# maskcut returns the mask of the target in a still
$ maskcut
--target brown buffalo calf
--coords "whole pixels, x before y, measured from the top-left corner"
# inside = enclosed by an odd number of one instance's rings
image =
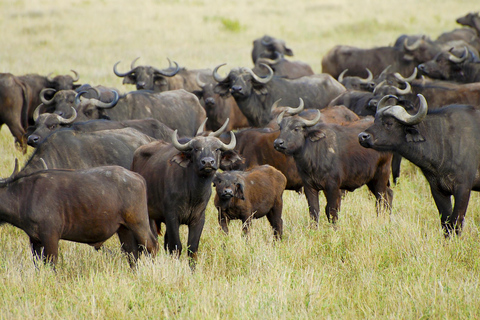
[[[280,171],[269,165],[263,165],[251,169],[247,171],[232,171],[217,173],[213,181],[217,193],[214,202],[219,214],[219,222],[224,232],[228,234],[228,224],[229,220],[240,219],[243,223],[243,233],[248,234],[252,219],[257,219],[266,215],[274,231],[274,235],[277,239],[281,239],[283,227],[282,212],[283,203],[282,196],[286,186],[286,178]]]
[[[0,182],[0,223],[7,222],[23,230],[29,236],[33,255],[55,266],[58,255],[58,245],[60,239],[89,244],[98,248],[116,232],[124,250],[127,254],[132,268],[143,245],[149,253],[156,253],[158,243],[150,228],[148,215],[145,180],[138,174],[118,166],[106,166],[80,170],[45,170],[21,177],[12,177]]]

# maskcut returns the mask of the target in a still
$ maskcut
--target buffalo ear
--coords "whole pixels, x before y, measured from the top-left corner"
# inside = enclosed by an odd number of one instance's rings
[[[412,127],[405,127],[405,137],[407,142],[421,142],[425,141],[425,139],[419,132],[416,128]]]
[[[224,170],[236,170],[241,169],[242,165],[245,163],[245,159],[234,150],[230,150],[222,152],[222,156],[220,162],[220,169]]]
[[[228,97],[230,94],[230,87],[228,82],[228,84],[222,83],[218,83],[214,88],[214,93],[218,94],[223,97]]]
[[[253,86],[253,90],[254,90],[256,94],[261,95],[266,95],[268,94],[268,90],[266,86],[265,85],[261,83],[257,83],[253,81],[252,82]]]
[[[236,187],[234,197],[239,198],[237,199],[245,200],[244,193],[244,187],[242,183],[236,183]]]
[[[136,84],[135,79],[135,78],[129,75],[124,77],[122,83],[125,84]]]
[[[175,163],[184,168],[188,167],[188,166],[191,162],[191,158],[189,154],[184,152],[180,152],[175,155],[174,156],[170,161]]]
[[[313,142],[318,141],[326,137],[326,135],[324,131],[320,130],[316,130],[311,132],[310,131],[308,138]]]

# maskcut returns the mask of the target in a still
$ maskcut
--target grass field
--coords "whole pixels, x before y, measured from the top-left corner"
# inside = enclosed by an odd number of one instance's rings
[[[191,273],[185,254],[177,261],[162,251],[154,258],[141,258],[136,273],[130,270],[115,237],[106,243],[107,250],[97,252],[87,245],[61,241],[59,261],[56,274],[48,267],[34,268],[27,236],[20,230],[8,225],[0,227],[0,319],[156,319],[160,318],[205,319],[467,319],[480,318],[480,199],[477,193],[472,195],[462,236],[445,240],[441,231],[439,217],[424,177],[417,168],[405,161],[402,165],[400,184],[395,187],[392,215],[376,215],[373,197],[363,188],[345,196],[337,227],[333,228],[322,214],[318,229],[310,229],[305,196],[288,191],[284,195],[284,240],[275,243],[267,219],[255,220],[249,239],[242,238],[240,222],[232,222],[229,237],[219,230],[216,211],[211,201],[207,209],[207,220],[200,244],[197,272]],[[225,62],[230,66],[252,66],[250,54],[253,40],[267,34],[284,39],[293,50],[297,59],[309,63],[316,72],[321,73],[321,57],[336,44],[370,47],[392,44],[400,34],[427,34],[433,38],[457,27],[455,20],[468,12],[479,10],[478,0],[452,1],[441,0],[367,1],[293,1],[147,0],[139,2],[122,0],[84,1],[5,0],[0,2],[0,71],[20,75],[29,73],[64,74],[73,68],[80,73],[80,83],[99,84],[116,87],[125,92],[135,88],[123,86],[112,70],[114,63],[120,60],[119,70],[126,71],[135,57],[141,57],[138,63],[162,68],[168,66],[167,57],[190,69],[212,67]],[[28,158],[16,150],[8,128],[4,126],[0,133],[0,177],[11,175],[15,156],[23,162]],[[186,229],[182,229],[183,243],[186,243]],[[326,200],[320,195],[321,208]]]

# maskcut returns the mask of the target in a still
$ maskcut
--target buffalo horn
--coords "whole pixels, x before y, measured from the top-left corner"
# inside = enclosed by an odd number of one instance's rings
[[[73,122],[76,119],[77,115],[77,110],[76,112],[75,108],[71,107],[72,111],[72,116],[69,118],[68,119],[60,116],[61,115],[56,115],[58,120],[61,124],[69,124]]]
[[[416,67],[415,67],[413,72],[411,76],[407,78],[405,78],[399,73],[394,73],[394,77],[398,79],[399,81],[404,82],[410,82],[412,81],[416,78],[417,74],[418,71]]]
[[[465,46],[464,48],[464,52],[461,57],[458,57],[450,53],[449,54],[449,60],[455,63],[461,63],[467,59],[468,55],[468,50]]]
[[[226,62],[215,67],[213,71],[213,78],[218,82],[224,82],[222,81],[226,80],[227,76],[225,77],[221,77],[218,73],[218,69],[223,66],[226,65]]]
[[[132,69],[129,71],[124,73],[120,73],[117,69],[117,65],[122,61],[118,61],[118,62],[114,64],[113,70],[116,76],[117,75],[119,77],[124,77],[130,75],[133,71],[133,69]]]
[[[285,110],[281,112],[278,116],[276,120],[278,125],[280,125],[283,119],[284,115],[285,114],[287,110]]]
[[[298,114],[304,110],[304,102],[302,98],[299,98],[299,106],[295,108],[289,107],[287,107],[286,112],[287,110],[287,114],[292,115]]]
[[[33,115],[33,119],[36,123],[36,121],[38,118],[40,114],[41,110],[43,106],[41,103],[34,111]]]
[[[196,137],[197,136],[201,134],[205,131],[205,126],[208,119],[209,118],[206,118],[199,127],[196,133]]]
[[[348,68],[344,70],[343,70],[340,75],[339,75],[337,80],[341,83],[344,79],[345,74],[348,72]]]
[[[411,92],[411,84],[410,86],[409,82],[405,82],[406,87],[405,89],[401,89],[397,87],[395,87],[396,91],[398,95],[405,95]]]
[[[244,70],[250,74],[254,79],[256,81],[260,83],[265,84],[269,82],[273,77],[274,73],[270,66],[269,66],[266,64],[261,63],[260,65],[264,67],[269,71],[269,75],[265,76],[267,77],[262,78],[257,75],[249,68],[244,68]]]
[[[171,77],[176,75],[180,70],[180,68],[177,62],[175,61],[172,62],[175,64],[175,68],[171,71],[170,72],[165,70],[161,70],[156,68],[153,68],[155,72],[164,76]],[[168,69],[167,70],[171,69],[171,64],[169,59],[169,65],[170,65]]]
[[[419,47],[423,41],[423,37],[418,39],[411,45],[408,45],[408,38],[405,38],[404,43],[404,47],[409,51],[413,51],[419,48]]]
[[[227,118],[223,125],[222,126],[222,127],[217,130],[218,131],[212,132],[208,135],[210,136],[219,137],[224,131],[226,128],[229,122],[229,118]]]
[[[221,150],[224,151],[233,150],[235,148],[236,144],[236,139],[235,135],[231,130],[230,132],[231,140],[229,144],[227,146],[225,143],[221,142],[222,145]]]
[[[172,134],[172,144],[177,150],[182,151],[187,151],[191,149],[190,145],[192,141],[192,140],[184,144],[179,143],[177,136],[178,129],[176,129]]]
[[[277,51],[275,51],[274,54],[275,54],[275,58],[271,59],[264,57],[258,58],[257,63],[258,64],[260,65],[261,64],[275,65],[279,63],[282,60],[283,56]]]
[[[367,78],[362,79],[361,77],[360,79],[362,83],[367,83],[373,80],[373,75],[371,71],[369,70],[371,69],[366,68],[366,70],[368,74]]]
[[[74,100],[74,104],[77,106],[79,106],[81,102],[81,99],[80,99],[83,94],[87,93],[87,91],[81,91],[77,93]]]
[[[116,90],[112,90],[113,94],[114,94],[114,98],[111,102],[107,103],[101,101],[96,99],[91,99],[94,100],[93,103],[97,108],[108,109],[114,107],[117,103],[119,99],[119,95],[117,91]]]
[[[428,110],[428,106],[427,102],[425,98],[422,94],[418,94],[420,102],[420,106],[417,114],[413,115],[408,114],[404,108],[400,106],[393,106],[385,110],[386,113],[394,117],[399,121],[405,124],[410,125],[415,125],[419,123],[424,119],[426,115]]]
[[[204,88],[206,85],[207,84],[200,79],[201,74],[199,73],[197,73],[196,77],[196,81],[197,85],[201,88]]]
[[[135,67],[135,65],[136,61],[141,57],[138,57],[134,59],[131,63],[131,69],[132,71]]]
[[[386,102],[390,99],[394,99],[398,100],[398,97],[393,95],[386,95],[379,100],[381,101],[378,101],[377,106],[376,112],[378,113],[380,110],[386,107],[387,107]]]
[[[53,77],[52,76],[53,72],[49,73],[46,77],[49,82],[53,82]]]
[[[319,110],[315,110],[317,111],[317,115],[314,119],[310,120],[304,119],[303,120],[304,125],[308,127],[312,126],[316,124],[320,121],[321,117],[321,112]]]
[[[77,82],[79,79],[80,78],[78,72],[74,71],[76,70],[71,69],[70,71],[74,73],[75,77],[72,81],[75,82]]]
[[[374,89],[373,93],[375,96],[377,88],[379,88],[385,85],[386,81],[387,80],[385,80],[381,82],[376,85]]]
[[[44,105],[49,105],[53,103],[53,97],[51,100],[47,100],[45,97],[45,93],[49,91],[57,92],[56,91],[56,90],[52,88],[45,88],[41,90],[40,95],[39,94],[40,99]]]

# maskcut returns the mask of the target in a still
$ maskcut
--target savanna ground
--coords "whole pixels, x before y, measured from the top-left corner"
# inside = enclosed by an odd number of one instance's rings
[[[61,241],[59,262],[56,273],[46,266],[36,270],[33,265],[27,236],[20,230],[8,225],[0,227],[0,319],[48,319],[83,318],[144,319],[148,318],[217,319],[288,319],[357,318],[404,319],[427,318],[467,319],[480,317],[479,196],[473,193],[467,213],[463,236],[447,240],[443,237],[437,212],[424,178],[417,168],[404,161],[399,185],[395,187],[393,214],[377,217],[372,196],[363,188],[345,196],[337,228],[332,228],[322,213],[318,229],[310,229],[305,197],[289,191],[284,193],[284,240],[274,243],[269,225],[265,219],[255,221],[249,240],[242,237],[240,223],[232,222],[230,236],[224,236],[218,227],[216,211],[211,202],[207,209],[207,220],[201,241],[196,272],[192,273],[184,253],[178,261],[162,251],[154,259],[142,258],[135,273],[130,270],[115,237],[106,243],[107,250],[98,252],[86,245]],[[442,32],[456,28],[455,18],[479,9],[477,1],[415,0],[393,1],[286,1],[206,1],[87,1],[4,0],[0,2],[0,72],[49,74],[66,74],[73,68],[81,74],[80,82],[113,86],[125,92],[135,88],[123,86],[112,70],[113,64],[120,59],[119,70],[126,71],[135,57],[140,56],[139,64],[147,64],[162,68],[168,66],[167,57],[190,69],[212,67],[225,62],[231,67],[252,65],[250,54],[253,40],[266,34],[284,39],[293,50],[296,59],[308,62],[317,73],[321,72],[321,57],[336,44],[368,47],[392,44],[399,34],[427,34],[434,38]],[[28,158],[15,149],[9,130],[4,126],[0,134],[0,177],[10,176],[16,156],[23,162]],[[321,194],[321,208],[326,203]]]

